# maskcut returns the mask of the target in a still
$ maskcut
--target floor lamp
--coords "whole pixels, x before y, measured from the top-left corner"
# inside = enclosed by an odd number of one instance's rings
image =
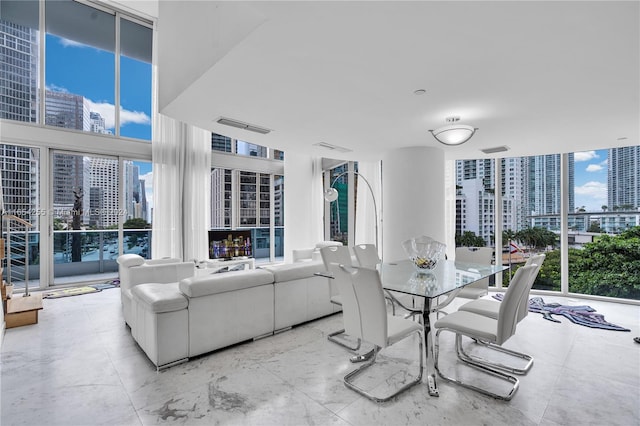
[[[373,190],[369,182],[363,175],[356,171],[353,171],[353,174],[356,175],[363,180],[366,184],[370,192],[372,197],[374,210],[375,230],[375,245],[377,249],[379,242],[378,233],[379,226],[378,223],[378,216],[377,205],[375,195]],[[348,171],[339,174],[335,177],[329,188],[324,191],[324,198],[326,202],[332,202],[337,200],[339,195],[338,191],[333,187],[339,178],[351,172]],[[339,215],[339,209],[338,211],[338,217]],[[380,257],[382,258],[382,254]]]

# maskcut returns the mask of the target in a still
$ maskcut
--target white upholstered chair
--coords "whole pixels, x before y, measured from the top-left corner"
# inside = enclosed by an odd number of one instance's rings
[[[460,356],[461,338],[465,336],[497,345],[503,345],[516,331],[518,311],[522,300],[522,295],[527,289],[527,284],[536,270],[536,264],[520,268],[513,277],[501,303],[498,318],[495,319],[465,311],[458,311],[450,314],[437,321],[434,326],[437,330],[434,341],[435,357],[435,368],[441,378],[498,399],[509,400],[513,397],[519,387],[519,379],[493,367],[487,363]],[[490,375],[512,383],[511,389],[505,394],[497,394],[485,389],[448,376],[443,373],[439,365],[439,338],[442,331],[449,331],[455,333],[455,342],[458,359],[467,364]]]
[[[379,274],[375,270],[367,268],[350,268],[343,265],[337,265],[333,264],[331,272],[338,278],[345,282],[349,282],[353,292],[353,299],[343,298],[343,311],[350,321],[357,320],[354,332],[361,340],[374,345],[374,349],[372,355],[367,362],[344,377],[344,382],[347,387],[377,402],[387,401],[407,389],[421,382],[423,369],[423,328],[419,323],[400,317],[387,314],[384,294]],[[400,341],[414,333],[418,335],[419,372],[390,395],[380,396],[373,395],[370,391],[363,388],[354,383],[354,379],[375,364],[379,351]],[[345,320],[345,328],[348,325]]]
[[[326,269],[331,275],[339,294],[331,296],[330,302],[340,306],[343,306],[343,293],[346,289],[350,289],[350,283],[344,281],[344,276],[337,276],[333,274],[334,270],[330,266],[332,264],[352,266],[352,262],[351,253],[348,246],[325,246],[320,249],[321,256]],[[337,337],[345,335],[356,337],[346,331],[347,327],[347,318],[344,313],[343,307],[343,319],[346,325],[343,329],[332,332],[328,335],[328,340],[340,345],[350,350],[355,351],[360,348],[360,339],[354,344],[347,341],[342,337]]]
[[[381,260],[378,255],[377,247],[373,244],[359,244],[352,247],[357,260],[359,266],[372,269],[376,269],[377,265],[381,262]]]
[[[524,266],[536,265],[536,267],[528,282],[522,284],[527,287],[522,294],[517,316],[517,323],[521,321],[528,315],[529,301],[529,294],[545,258],[545,254],[538,254],[529,258]],[[458,310],[470,312],[485,316],[490,318],[497,319],[499,315],[501,302],[495,300],[482,298],[467,303],[461,306]],[[533,358],[529,355],[519,352],[511,350],[489,343],[478,340],[477,343],[484,344],[489,348],[497,350],[511,355],[526,360],[527,364],[521,368],[492,363],[492,366],[509,372],[515,374],[526,374],[531,368],[533,364]],[[477,361],[484,361],[466,354],[461,347],[460,350],[461,355]]]
[[[456,261],[488,265],[492,264],[493,253],[494,249],[491,247],[456,247],[455,252],[455,259]],[[489,278],[483,279],[466,286],[457,293],[457,297],[476,299],[488,294]]]

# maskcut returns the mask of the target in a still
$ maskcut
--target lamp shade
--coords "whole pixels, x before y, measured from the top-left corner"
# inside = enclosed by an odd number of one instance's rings
[[[338,192],[334,187],[327,189],[324,192],[324,199],[329,202],[332,202],[338,199]]]
[[[474,134],[477,129],[471,126],[460,124],[453,124],[441,127],[435,130],[430,130],[434,137],[440,142],[446,145],[459,145],[469,140]]]

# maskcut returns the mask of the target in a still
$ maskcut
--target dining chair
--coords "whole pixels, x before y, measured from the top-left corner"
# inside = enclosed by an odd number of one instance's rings
[[[503,345],[509,338],[515,334],[519,307],[521,303],[522,295],[526,290],[528,281],[535,272],[537,265],[531,265],[519,268],[511,281],[500,306],[498,318],[496,319],[465,311],[456,311],[435,322],[434,326],[437,330],[434,341],[434,366],[440,377],[446,380],[495,398],[505,400],[511,400],[519,386],[519,379],[499,369],[493,368],[486,363],[476,361],[458,356],[460,361],[488,374],[513,384],[511,388],[507,394],[498,394],[455,378],[447,376],[442,372],[439,366],[439,339],[441,331],[449,331],[455,333],[455,341],[456,349],[461,346],[462,335],[470,338],[492,343],[496,345]]]
[[[514,374],[526,374],[531,368],[533,364],[533,358],[529,355],[476,339],[476,342],[492,349],[526,360],[527,364],[523,368],[518,368],[490,362],[467,354],[462,347],[459,350],[460,356],[466,357],[478,362],[485,362],[491,364],[492,367],[502,369]],[[536,265],[536,267],[528,282],[523,284],[527,286],[522,295],[517,315],[517,323],[521,321],[528,315],[529,307],[529,294],[545,258],[545,254],[539,254],[529,258],[526,262],[524,266]],[[498,320],[501,302],[490,299],[479,299],[467,303],[458,308],[458,310],[470,312]]]
[[[423,328],[419,323],[397,316],[387,314],[384,294],[379,274],[375,270],[367,268],[350,268],[342,264],[332,270],[336,277],[340,277],[346,282],[350,282],[355,300],[355,306],[345,299],[347,303],[343,304],[343,311],[354,311],[353,317],[357,318],[358,332],[357,337],[363,341],[374,345],[373,354],[367,362],[344,377],[344,382],[347,387],[364,396],[376,402],[383,402],[388,400],[422,381],[423,367]],[[354,379],[375,364],[377,356],[382,349],[390,346],[408,337],[413,333],[417,334],[419,339],[418,349],[419,365],[419,373],[390,395],[377,396],[354,383]]]
[[[486,265],[490,265],[492,261],[494,249],[491,247],[456,247],[455,252],[455,259],[456,261]],[[464,287],[461,291],[457,293],[457,297],[473,299],[477,299],[488,294],[489,278],[484,279],[476,282]]]
[[[376,269],[377,265],[381,262],[381,260],[378,255],[377,247],[373,244],[359,244],[352,247],[357,260],[359,266],[372,269]]]
[[[338,291],[338,294],[332,295],[330,299],[331,303],[339,306],[343,306],[343,294],[346,290],[351,288],[350,283],[344,280],[344,277],[339,277],[334,274],[330,264],[340,264],[352,266],[352,257],[348,246],[327,246],[320,249],[321,256],[326,270],[330,273]],[[343,320],[345,323],[345,327],[339,330],[330,333],[327,338],[331,341],[352,351],[356,351],[360,349],[361,343],[359,338],[354,345],[344,339],[344,335],[356,337],[346,331],[346,325],[347,319],[344,315],[344,307],[343,309]]]

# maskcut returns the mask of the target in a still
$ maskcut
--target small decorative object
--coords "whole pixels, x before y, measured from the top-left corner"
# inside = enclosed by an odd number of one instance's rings
[[[446,248],[446,245],[426,236],[420,236],[409,239],[403,242],[402,245],[405,252],[414,264],[418,271],[422,271],[434,269],[438,263],[444,256]]]

